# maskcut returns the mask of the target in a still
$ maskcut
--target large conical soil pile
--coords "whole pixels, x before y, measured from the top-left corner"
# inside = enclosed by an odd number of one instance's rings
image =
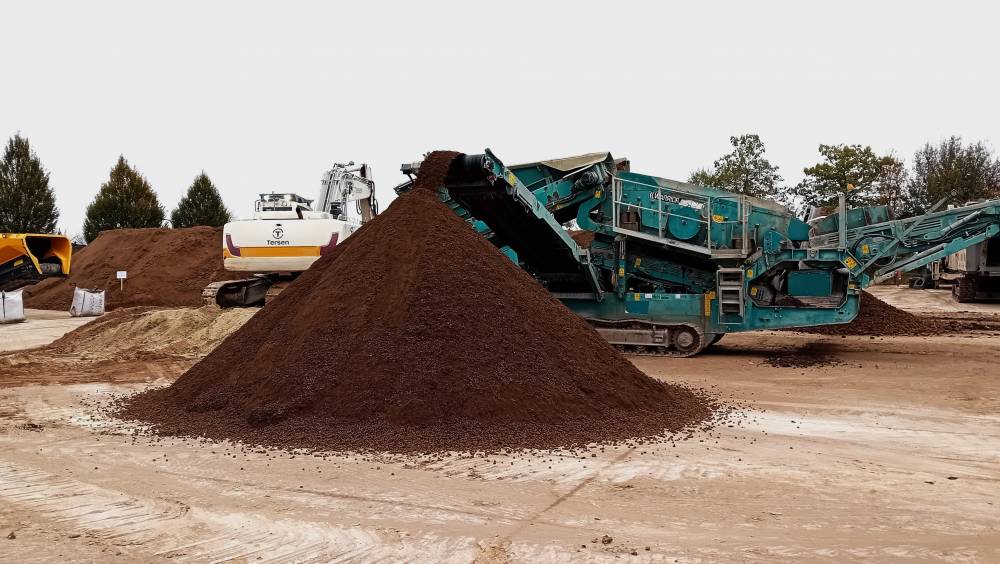
[[[138,395],[124,405],[120,415],[156,424],[161,433],[196,435],[281,446],[334,450],[371,450],[395,452],[468,451],[508,448],[549,448],[659,434],[702,422],[712,411],[706,401],[691,391],[651,379],[631,365],[589,327],[438,200],[436,191],[456,153],[436,152],[424,161],[415,190],[397,199],[388,210],[307,271],[283,293],[171,386]]]
[[[222,255],[222,229],[204,226],[180,229],[154,228],[109,230],[101,232],[97,238],[72,257],[69,278],[50,278],[24,289],[26,307],[41,309],[68,310],[72,302],[75,286],[105,290],[106,309],[141,306],[159,306],[168,307],[201,305],[201,292],[209,283],[234,277],[224,271]],[[123,283],[117,279],[117,271],[126,271],[128,277]]]

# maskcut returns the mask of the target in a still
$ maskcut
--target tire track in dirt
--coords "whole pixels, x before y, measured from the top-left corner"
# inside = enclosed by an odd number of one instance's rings
[[[252,560],[263,563],[348,560],[405,560],[415,558],[438,561],[471,561],[479,547],[471,538],[440,538],[433,535],[418,537],[394,538],[376,530],[366,530],[356,527],[349,528],[295,519],[268,519],[248,513],[222,513],[208,510],[165,498],[132,496],[50,473],[6,462],[0,462],[0,499],[29,509],[60,525],[86,535],[89,540],[122,546],[138,547],[150,555],[164,557],[179,562],[216,562]]]
[[[528,526],[542,518],[545,514],[556,508],[574,496],[583,489],[601,477],[603,471],[619,463],[636,451],[637,447],[630,447],[620,454],[614,457],[591,475],[585,478],[565,493],[560,495],[551,503],[533,514],[527,518],[522,520],[512,529],[501,538],[509,542],[518,534]]]

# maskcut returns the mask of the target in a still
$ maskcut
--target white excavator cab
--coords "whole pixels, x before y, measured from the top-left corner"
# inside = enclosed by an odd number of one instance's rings
[[[322,256],[328,253],[378,213],[378,206],[374,196],[374,185],[368,165],[339,162],[323,174],[319,196],[315,201],[295,194],[275,192],[260,194],[251,219],[233,221],[225,224],[223,234],[223,257],[225,269],[229,271],[258,274],[257,278],[213,283],[202,293],[205,301],[225,305],[259,305],[272,282],[282,277],[289,278],[307,269]]]
[[[254,219],[303,219],[303,213],[312,211],[311,205],[312,201],[293,193],[279,194],[273,192],[269,194],[260,194],[254,206]]]

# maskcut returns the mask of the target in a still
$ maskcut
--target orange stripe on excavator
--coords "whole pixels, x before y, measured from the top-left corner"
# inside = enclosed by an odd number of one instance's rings
[[[250,257],[289,257],[320,256],[320,246],[291,246],[289,247],[240,247],[240,256],[245,258]],[[230,255],[227,248],[223,250],[224,257]]]

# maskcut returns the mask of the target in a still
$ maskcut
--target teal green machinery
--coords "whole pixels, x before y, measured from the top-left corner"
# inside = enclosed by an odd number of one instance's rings
[[[1000,200],[938,212],[904,220],[891,220],[884,207],[848,209],[807,223],[774,202],[633,172],[628,161],[600,153],[507,167],[489,149],[483,154],[461,155],[454,160],[439,195],[443,201],[576,313],[589,321],[611,344],[637,352],[690,356],[719,340],[725,333],[847,323],[858,314],[861,288],[898,271],[909,271],[1000,233]],[[592,243],[578,245],[567,228],[592,233]],[[403,165],[404,173],[419,174],[414,165]],[[410,183],[403,183],[396,192],[406,192]]]

